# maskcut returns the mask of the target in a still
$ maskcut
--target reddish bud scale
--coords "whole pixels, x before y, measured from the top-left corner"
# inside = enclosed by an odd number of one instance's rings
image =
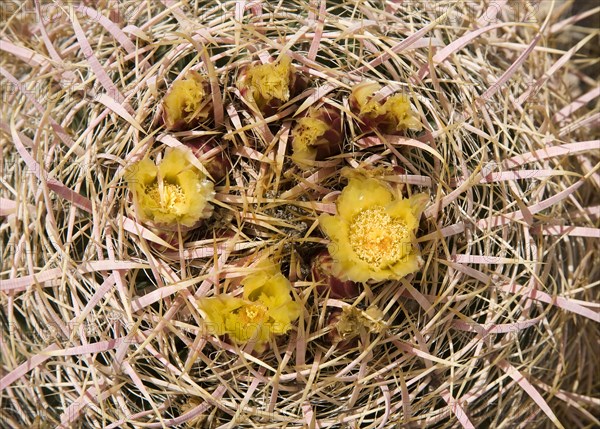
[[[341,153],[343,147],[342,126],[342,122],[341,115],[338,109],[326,107],[320,111],[320,119],[331,125],[329,129],[324,133],[323,138],[324,142],[316,145],[317,152],[316,156],[316,160],[322,160],[328,157]]]
[[[151,231],[171,246],[178,251],[179,247],[179,232],[166,230],[156,227],[151,227]],[[150,245],[154,248],[160,252],[172,251],[172,249],[157,243],[149,241]],[[182,242],[185,242],[189,236],[190,230],[184,228],[181,233],[181,238]]]
[[[194,154],[204,166],[212,178],[215,184],[225,178],[231,169],[231,164],[227,157],[225,156],[223,148],[217,141],[215,136],[201,136],[184,142],[185,145],[191,149]]]
[[[358,103],[355,99],[351,97],[349,101],[350,108],[353,113],[356,114],[359,119],[358,126],[361,132],[366,132],[371,131],[378,128],[386,119],[386,115],[377,115],[373,116],[365,114],[360,114],[360,107]]]

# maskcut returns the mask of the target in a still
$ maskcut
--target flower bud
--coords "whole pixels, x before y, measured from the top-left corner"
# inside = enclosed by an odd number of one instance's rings
[[[212,100],[208,81],[196,71],[190,70],[184,78],[177,80],[172,84],[164,98],[162,104],[162,120],[167,130],[177,131],[191,129],[209,120],[211,116],[212,104]]]
[[[204,166],[214,181],[216,183],[222,180],[229,172],[231,168],[231,163],[225,155],[222,147],[217,141],[215,136],[201,136],[184,142],[184,144],[190,148],[194,154]]]
[[[314,281],[318,283],[317,290],[321,293],[325,294],[329,290],[329,297],[335,299],[354,298],[359,295],[359,289],[356,283],[350,280],[343,281],[334,275],[332,270],[334,262],[327,250],[323,250],[312,259],[311,270]]]
[[[401,133],[408,129],[415,131],[419,131],[422,129],[422,125],[415,112],[411,109],[410,98],[405,94],[395,94],[387,99],[384,105],[386,112],[386,117],[383,124],[383,131],[390,134],[396,134]]]
[[[418,118],[416,113],[411,109],[410,98],[405,94],[397,94],[377,100],[375,99],[375,95],[381,90],[381,86],[377,83],[365,81],[353,87],[349,100],[349,104],[352,111],[361,121],[360,128],[364,131],[372,130],[376,128],[385,133],[394,134],[402,133],[407,129],[418,131],[422,130],[422,125]]]
[[[242,96],[250,102],[255,104],[258,108],[265,116],[269,116],[273,114],[286,102],[293,96],[302,90],[305,80],[300,78],[294,67],[291,63],[291,59],[287,55],[282,55],[275,61],[268,64],[264,64],[257,62],[245,67],[240,70],[237,81],[237,86]]]
[[[314,161],[320,161],[328,157],[339,154],[342,150],[343,142],[341,114],[338,109],[326,106],[319,108],[311,108],[306,116],[297,120],[296,124],[292,130],[292,148],[293,150],[292,159],[296,164],[302,168],[307,168],[311,166]]]

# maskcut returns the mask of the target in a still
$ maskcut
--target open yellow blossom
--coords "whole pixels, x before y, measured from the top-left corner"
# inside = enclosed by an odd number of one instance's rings
[[[133,198],[136,211],[140,220],[154,226],[172,230],[191,228],[197,226],[202,219],[208,217],[212,214],[212,206],[208,203],[214,194],[212,182],[189,161],[189,149],[177,148],[167,150],[161,163],[157,166],[150,160],[146,158],[137,163],[129,169],[128,180],[129,186],[133,193]]]
[[[198,125],[209,118],[212,105],[207,81],[197,72],[192,70],[188,72],[184,78],[174,82],[169,90],[163,100],[163,120],[167,129],[174,130],[190,129]]]
[[[420,255],[415,243],[415,233],[418,228],[420,216],[428,198],[426,194],[419,194],[407,199],[401,197],[396,198],[386,186],[374,178],[361,179],[352,177],[336,202],[338,215],[322,215],[319,219],[321,227],[331,240],[328,249],[334,262],[333,266],[334,274],[341,279],[362,282],[373,280],[377,281],[402,278],[418,270],[421,263]]]
[[[286,334],[291,327],[291,323],[299,317],[301,310],[300,304],[294,301],[290,295],[291,289],[290,282],[280,272],[276,266],[263,267],[255,274],[248,275],[242,282],[243,288],[243,298],[226,295],[199,299],[198,304],[200,309],[204,312],[210,332],[216,335],[223,335],[228,334],[231,339],[238,343],[245,343],[252,339],[256,340],[254,349],[258,351],[264,351],[269,340],[276,335]]]

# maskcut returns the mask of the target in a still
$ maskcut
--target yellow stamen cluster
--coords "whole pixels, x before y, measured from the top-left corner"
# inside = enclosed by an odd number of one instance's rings
[[[250,68],[248,72],[249,83],[251,88],[253,97],[259,105],[268,103],[271,99],[275,99],[286,102],[290,98],[290,81],[291,61],[288,56],[283,56],[280,60],[274,63],[255,66]]]
[[[349,239],[352,248],[359,258],[368,263],[375,266],[380,267],[384,264],[394,263],[399,261],[407,254],[407,242],[408,230],[405,223],[401,220],[390,217],[382,206],[365,210],[356,215],[350,226]]]
[[[147,190],[147,195],[154,200],[158,202],[163,210],[177,212],[177,205],[185,203],[185,195],[180,185],[164,183],[161,189],[157,183],[150,186]]]
[[[266,306],[260,303],[250,303],[242,307],[238,315],[241,321],[245,324],[252,324],[260,322],[264,320],[268,310]]]

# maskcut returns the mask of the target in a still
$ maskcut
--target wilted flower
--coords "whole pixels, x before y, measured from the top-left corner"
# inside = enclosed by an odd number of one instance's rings
[[[353,87],[349,100],[350,107],[362,122],[367,129],[378,128],[384,132],[392,134],[402,132],[407,129],[418,131],[422,129],[422,125],[418,118],[416,113],[411,109],[410,98],[405,94],[396,94],[381,100],[376,100],[374,96],[382,88],[378,83],[365,81]]]
[[[298,78],[295,68],[291,63],[291,59],[285,55],[281,55],[275,62],[267,64],[254,64],[240,70],[237,86],[243,96],[256,105],[263,114],[272,114],[283,104],[289,100],[291,95],[298,91],[301,79]]]
[[[310,167],[315,160],[319,161],[327,157],[339,154],[341,151],[343,143],[341,116],[339,110],[329,107],[322,107],[318,109],[314,108],[309,109],[308,115],[297,120],[296,124],[292,130],[292,146],[293,150],[292,159],[296,164],[303,168]]]
[[[357,346],[357,338],[362,332],[378,334],[385,330],[387,326],[384,320],[384,314],[375,304],[364,310],[351,306],[345,306],[341,310],[335,309],[330,315],[328,319],[328,324],[331,328],[327,336],[328,340],[333,344],[338,344],[338,348],[344,349]]]
[[[287,333],[291,327],[291,323],[299,317],[301,310],[300,304],[294,301],[290,295],[291,289],[290,282],[279,271],[278,267],[272,265],[256,267],[260,270],[246,277],[242,282],[243,288],[243,298],[226,295],[199,299],[198,303],[199,307],[204,313],[210,329],[216,335],[223,335],[228,334],[231,339],[238,343],[245,343],[252,339],[256,340],[254,349],[258,351],[264,351],[268,342],[273,336]]]
[[[190,129],[204,122],[209,118],[212,107],[212,100],[208,82],[196,71],[190,70],[185,77],[174,82],[163,99],[162,108],[162,116],[164,124],[168,130],[181,130]]]
[[[311,271],[313,279],[318,283],[317,290],[321,292],[329,291],[329,297],[335,299],[354,298],[359,295],[359,290],[357,284],[350,280],[342,280],[335,276],[333,272],[334,261],[328,251],[324,250],[314,257],[311,264]]]
[[[399,279],[418,270],[422,261],[415,241],[415,233],[418,228],[420,216],[428,199],[427,195],[419,194],[407,199],[400,197],[396,198],[386,186],[374,178],[361,179],[352,177],[336,202],[338,215],[321,215],[319,221],[322,228],[331,240],[328,249],[333,259],[333,272],[340,279],[361,282],[372,280],[378,281],[392,279]]]
[[[140,161],[130,168],[127,177],[129,186],[133,193],[133,200],[139,219],[153,226],[169,230],[187,230],[198,226],[202,219],[211,216],[213,208],[209,203],[210,199],[214,196],[213,183],[189,161],[189,157],[193,156],[188,149],[181,148],[167,149],[162,161],[158,166],[147,158]]]

